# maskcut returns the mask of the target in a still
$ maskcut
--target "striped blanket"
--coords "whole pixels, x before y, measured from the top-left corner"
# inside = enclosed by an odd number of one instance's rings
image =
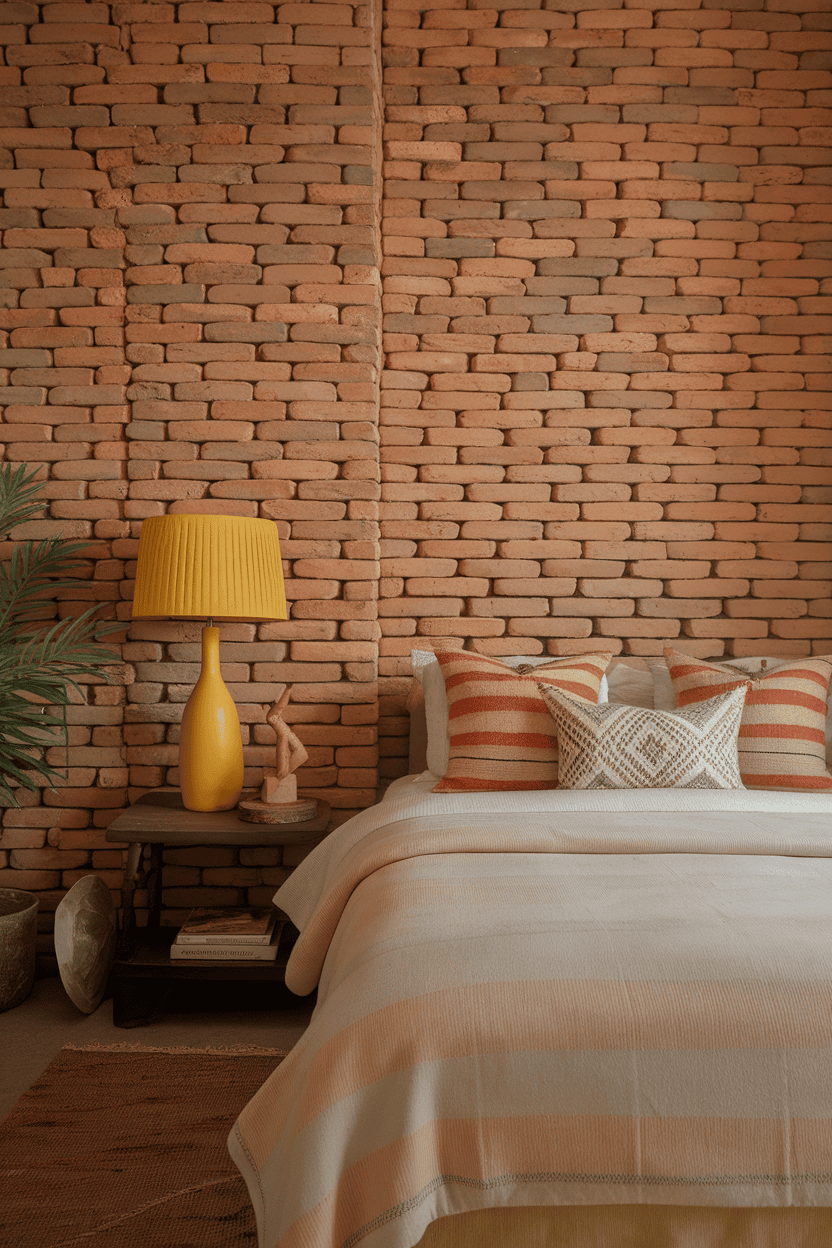
[[[263,1248],[413,1248],[430,1222],[449,1213],[516,1205],[832,1206],[832,800],[822,795],[724,791],[432,795],[416,784],[347,823],[322,843],[276,895],[301,931],[286,978],[295,992],[320,991],[308,1032],[243,1111],[228,1142],[252,1194]]]

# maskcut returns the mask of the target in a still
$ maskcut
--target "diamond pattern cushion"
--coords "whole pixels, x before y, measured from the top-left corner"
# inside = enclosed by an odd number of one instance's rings
[[[682,711],[666,712],[615,704],[589,705],[540,684],[540,691],[557,728],[559,751],[559,787],[574,789],[671,788],[743,789],[738,766],[737,741],[745,695],[745,685]]]
[[[777,789],[832,790],[832,776],[827,769],[825,743],[828,687],[832,668],[830,659],[794,659],[751,673],[740,672],[737,667],[698,659],[668,647],[664,653],[672,684],[677,708],[683,709],[749,681],[739,738],[740,769],[744,785],[750,788]]]
[[[443,778],[434,786],[433,792],[549,789],[558,786],[557,742],[550,716],[538,690],[538,682],[569,692],[577,699],[597,704],[602,677],[613,655],[609,653],[572,656],[529,667],[510,668],[497,659],[456,648],[437,649],[435,653],[445,682],[448,703],[449,761]]]

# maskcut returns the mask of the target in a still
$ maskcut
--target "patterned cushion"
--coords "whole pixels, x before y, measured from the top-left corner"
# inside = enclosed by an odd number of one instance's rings
[[[567,692],[587,703],[597,703],[601,680],[611,657],[611,653],[583,655],[557,659],[533,667],[524,665],[513,670],[495,658],[457,649],[437,650],[436,654],[445,683],[449,710],[449,762],[443,778],[434,787],[433,792],[462,791],[548,789],[558,785],[557,743],[551,719],[538,690],[538,682]]]
[[[614,704],[591,706],[540,684],[539,689],[556,725],[559,748],[559,787],[574,789],[671,788],[733,789],[743,788],[738,767],[737,741],[745,695],[744,686],[681,711],[665,712]]]
[[[832,665],[829,659],[794,659],[747,674],[730,665],[700,660],[667,647],[664,652],[672,683],[677,708],[686,708],[702,700],[737,687],[752,676],[746,698],[739,738],[740,770],[744,784],[749,788],[823,790],[832,789],[832,777],[825,765],[825,734],[828,688]]]

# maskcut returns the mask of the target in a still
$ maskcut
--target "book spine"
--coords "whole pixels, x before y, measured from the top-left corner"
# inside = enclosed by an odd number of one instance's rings
[[[173,960],[214,960],[231,961],[235,960],[250,961],[270,961],[276,957],[276,946],[272,945],[260,947],[251,946],[243,948],[237,946],[231,947],[223,947],[217,946],[192,948],[173,945],[170,951],[170,955]]]
[[[212,946],[235,947],[259,947],[268,946],[272,941],[273,932],[253,936],[217,935],[194,935],[180,932],[176,938],[177,947],[195,947]]]

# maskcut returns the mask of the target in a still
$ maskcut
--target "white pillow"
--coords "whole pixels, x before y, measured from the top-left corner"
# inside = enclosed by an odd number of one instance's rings
[[[649,659],[651,675],[654,685],[654,709],[665,711],[675,711],[675,701],[669,671],[664,660]]]
[[[427,769],[440,779],[448,771],[449,751],[448,706],[445,685],[440,666],[433,651],[411,649],[412,672],[420,681],[424,694],[424,704],[427,733]],[[616,661],[608,682],[607,674],[602,678],[598,704],[610,701],[652,707],[652,685],[650,669],[631,667],[625,659]],[[500,661],[513,668],[526,664],[536,666],[564,656],[499,656]]]
[[[604,678],[608,691],[608,697],[599,697],[599,704],[605,701],[650,709],[654,708],[654,683],[651,669],[644,660],[630,656],[617,656],[612,659]]]
[[[440,666],[433,652],[413,649],[411,653],[413,674],[421,681],[424,694],[424,704],[427,735],[426,761],[428,770],[438,778],[443,776],[447,770],[449,757],[448,707],[445,686]]]

